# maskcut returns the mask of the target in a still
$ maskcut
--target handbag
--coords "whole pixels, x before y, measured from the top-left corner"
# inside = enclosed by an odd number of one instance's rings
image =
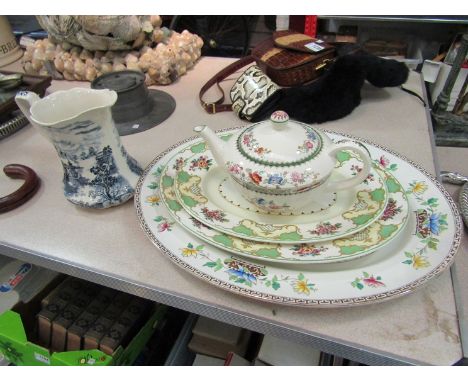
[[[273,33],[272,38],[265,40],[257,45],[252,51],[252,55],[259,66],[267,76],[277,84],[284,87],[298,86],[314,80],[320,76],[327,64],[331,63],[335,55],[335,48],[331,45],[303,34],[290,31],[281,31]]]
[[[281,87],[296,86],[315,80],[323,73],[325,68],[334,61],[335,53],[335,48],[331,45],[302,34],[290,31],[282,31],[273,33],[272,37],[260,43],[252,50],[252,54],[230,64],[215,75],[200,89],[199,98],[202,106],[210,115],[218,112],[234,110],[240,118],[251,120],[255,118],[255,114],[264,106],[269,105],[277,98]],[[231,103],[224,103],[225,97],[224,92],[219,83],[238,70],[253,62],[257,63],[243,72],[231,89],[230,93]],[[222,95],[219,99],[213,102],[204,102],[203,97],[204,93],[216,83]]]

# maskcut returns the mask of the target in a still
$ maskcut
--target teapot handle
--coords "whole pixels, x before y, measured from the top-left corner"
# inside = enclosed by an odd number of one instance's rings
[[[370,155],[365,146],[357,142],[349,140],[350,141],[342,141],[334,144],[334,146],[329,153],[331,157],[335,158],[338,152],[344,150],[349,150],[353,151],[358,154],[363,164],[363,168],[356,175],[349,179],[336,181],[330,181],[325,184],[325,189],[329,191],[337,191],[346,189],[357,185],[361,183],[366,179],[369,174],[371,167],[371,162]]]

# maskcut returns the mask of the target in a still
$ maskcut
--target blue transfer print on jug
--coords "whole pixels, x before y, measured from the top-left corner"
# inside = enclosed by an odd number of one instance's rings
[[[54,144],[61,159],[64,172],[63,184],[66,198],[71,202],[82,206],[96,208],[105,208],[123,203],[132,197],[134,193],[134,189],[120,173],[110,144],[100,149],[102,127],[90,121],[81,121],[57,129],[53,134],[55,139]],[[140,175],[143,171],[136,161],[128,155],[124,147],[119,145],[119,150],[125,163],[133,173]],[[83,137],[76,144],[66,139],[65,134],[79,135]]]
[[[95,158],[96,162],[95,166],[91,167],[90,172],[95,176],[89,183],[92,187],[89,195],[104,207],[111,203],[119,203],[128,200],[133,194],[134,190],[130,185],[118,172],[110,146],[105,146],[102,151],[97,154]]]

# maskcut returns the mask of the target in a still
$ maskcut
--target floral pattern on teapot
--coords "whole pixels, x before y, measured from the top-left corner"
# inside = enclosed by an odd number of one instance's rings
[[[321,184],[312,182],[318,177],[318,174],[311,170],[305,173],[303,173],[296,171],[288,171],[272,172],[260,170],[254,171],[249,168],[245,168],[239,164],[227,161],[226,165],[229,173],[236,176],[235,179],[240,179],[245,187],[255,190],[260,186],[262,192],[265,192],[265,188],[274,191],[278,190],[278,186],[290,186],[296,188],[295,192],[305,191],[319,186]],[[309,184],[312,183],[311,186],[300,188],[305,184]]]

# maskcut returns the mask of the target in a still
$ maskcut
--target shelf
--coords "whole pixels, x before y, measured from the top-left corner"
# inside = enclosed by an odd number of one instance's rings
[[[357,21],[373,21],[396,22],[426,23],[433,23],[456,24],[461,24],[468,25],[468,17],[462,16],[397,16],[383,15],[385,16],[373,15],[355,15],[351,16],[333,15],[320,15],[319,18],[322,19],[335,19]]]

